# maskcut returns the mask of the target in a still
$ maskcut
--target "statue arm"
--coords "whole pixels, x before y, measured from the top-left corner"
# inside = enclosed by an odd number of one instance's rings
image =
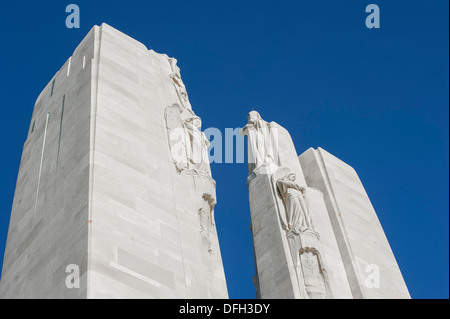
[[[241,136],[245,136],[248,135],[248,131],[253,130],[255,130],[255,128],[253,124],[251,123],[249,123],[241,129],[239,133]]]
[[[287,188],[291,188],[301,191],[300,188],[300,186],[294,182],[288,180],[280,180],[280,182],[283,181],[282,182]]]

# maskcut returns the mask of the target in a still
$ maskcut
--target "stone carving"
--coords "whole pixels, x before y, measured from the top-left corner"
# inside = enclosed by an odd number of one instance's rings
[[[168,132],[169,144],[173,161],[178,171],[184,173],[192,175],[201,175],[207,177],[212,180],[209,163],[208,150],[210,143],[201,129],[201,120],[192,110],[181,107],[178,103],[167,107],[165,113],[166,125]]]
[[[214,218],[214,208],[216,204],[215,188],[216,184],[211,175],[209,160],[208,150],[210,143],[201,129],[201,119],[191,110],[176,103],[167,107],[165,111],[165,117],[171,156],[177,170],[180,174],[193,176],[194,194],[193,201],[198,204],[198,216],[201,252],[201,257],[203,261],[212,272],[214,263],[212,257],[215,251],[215,242],[216,238]]]
[[[209,141],[201,130],[201,119],[192,112],[189,112],[193,114],[185,119],[185,126],[187,130],[189,139],[188,157],[190,166],[190,169],[200,173],[206,173],[211,176],[209,162],[208,149],[210,145]]]
[[[182,119],[183,108],[176,104],[167,107],[165,111],[165,115],[166,125],[168,132],[169,144],[173,161],[178,171],[181,172],[184,170],[188,169],[188,161],[187,163],[188,156],[187,152],[189,141],[186,132],[183,117]]]
[[[327,277],[319,251],[314,248],[309,247],[300,249],[299,254],[300,263],[301,263],[305,287],[307,294],[311,299],[324,299],[327,295]]]
[[[287,221],[287,230],[294,232],[296,235],[308,229],[313,229],[311,217],[309,211],[309,209],[304,196],[305,188],[298,185],[295,181],[296,177],[295,173],[291,172],[276,181],[277,186],[285,205]]]
[[[206,251],[210,254],[214,253],[212,246],[212,242],[211,237],[214,233],[214,228],[215,224],[214,219],[214,208],[216,204],[216,199],[210,194],[204,193],[202,197],[203,201],[202,207],[199,210],[199,219],[200,231],[202,246],[202,250]]]
[[[254,170],[262,166],[268,166],[271,164],[276,164],[275,152],[276,152],[273,141],[272,133],[270,128],[270,124],[263,120],[257,111],[251,111],[248,115],[248,123],[240,132],[241,135],[246,135],[248,138],[248,159],[249,163],[254,163]]]
[[[307,188],[299,186],[295,181],[296,175],[289,168],[281,167],[271,176],[279,195],[283,203],[285,213],[280,213],[280,218],[286,232],[286,236],[297,276],[300,298],[320,299],[330,297],[331,293],[328,287],[328,280],[326,271],[320,254],[321,246],[318,233],[315,231],[307,199]]]
[[[177,65],[177,60],[174,58],[168,58],[172,71],[172,72],[169,76],[173,81],[179,100],[182,106],[188,109],[192,109],[191,105],[189,101],[187,91],[185,86],[181,78],[180,68]]]

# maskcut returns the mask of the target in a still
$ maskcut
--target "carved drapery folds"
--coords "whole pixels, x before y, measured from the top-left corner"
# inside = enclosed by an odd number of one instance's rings
[[[215,182],[212,178],[210,168],[208,151],[210,143],[206,136],[201,130],[201,118],[194,113],[190,104],[185,86],[181,78],[180,69],[177,65],[177,59],[167,57],[170,64],[172,73],[169,76],[173,82],[178,98],[178,102],[166,107],[165,113],[165,117],[169,146],[172,160],[179,174],[192,176],[192,179],[195,196],[192,201],[198,210],[199,233],[202,257],[208,268],[213,266],[211,259],[214,254],[217,240],[217,235],[215,230],[214,213],[214,209],[216,202]]]
[[[214,182],[211,177],[208,150],[210,143],[201,129],[201,118],[194,113],[190,104],[185,86],[181,78],[180,68],[177,65],[177,59],[166,56],[169,62],[171,68],[171,72],[169,76],[172,80],[178,96],[178,102],[166,108],[165,115],[166,122],[169,138],[169,144],[173,161],[178,171],[184,173],[191,175],[200,175],[210,179],[213,184]]]
[[[180,68],[177,65],[177,60],[174,58],[168,58],[171,67],[172,73],[169,75],[172,80],[178,96],[179,102],[182,106],[186,108],[191,110],[192,108],[190,103],[189,100],[186,88],[181,78]]]
[[[211,177],[208,150],[210,143],[201,129],[201,120],[192,110],[181,107],[178,103],[167,107],[165,113],[166,125],[168,132],[169,143],[172,159],[178,171],[185,174],[192,175],[199,175],[211,180],[211,183],[215,184]]]
[[[214,210],[215,204],[216,206],[216,201],[215,197],[208,193],[204,193],[202,197],[203,201],[202,206],[199,210],[199,219],[200,231],[202,246],[202,251],[212,255],[214,254],[214,250],[212,245],[212,241],[211,237],[215,234]]]
[[[285,205],[287,224],[286,226],[287,230],[299,234],[309,229],[313,229],[311,216],[310,215],[309,209],[304,196],[306,189],[300,186],[295,182],[296,176],[294,173],[290,172],[275,182]]]
[[[300,186],[296,181],[296,175],[290,167],[280,166],[281,156],[289,156],[290,163],[295,163],[296,157],[293,161],[288,150],[278,150],[278,126],[263,120],[257,111],[251,111],[248,115],[248,123],[239,133],[247,137],[249,170],[248,185],[254,179],[261,175],[266,174],[270,176],[273,191],[280,200],[280,205],[276,205],[280,222],[285,232],[286,239],[290,253],[295,274],[291,274],[297,279],[297,290],[299,298],[310,299],[331,298],[331,293],[328,283],[327,275],[321,255],[322,250],[318,234],[315,229],[309,205],[308,194],[308,188]],[[280,155],[278,151],[284,151]]]
[[[268,167],[272,165],[277,165],[276,151],[276,137],[270,126],[270,124],[262,119],[260,115],[257,111],[251,111],[248,115],[248,123],[240,132],[241,135],[247,136],[248,140],[248,162],[254,166],[251,172],[263,166]]]
[[[297,277],[299,290],[301,298],[309,298],[314,299],[329,298],[331,293],[328,287],[328,283],[327,274],[320,253],[321,247],[318,233],[315,231],[311,215],[307,198],[307,188],[299,186],[295,181],[296,175],[288,168],[282,167],[275,172],[272,176],[273,182],[278,194],[284,205],[284,212],[280,208],[280,220],[285,231]]]

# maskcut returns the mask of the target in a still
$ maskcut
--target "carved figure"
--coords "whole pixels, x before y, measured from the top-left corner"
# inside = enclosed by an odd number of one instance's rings
[[[264,165],[267,165],[271,163],[275,163],[275,152],[269,123],[263,120],[257,111],[251,111],[248,115],[248,124],[241,130],[240,134],[248,136],[248,159],[249,163],[254,163],[255,165],[254,169],[258,168]]]
[[[169,143],[171,153],[173,161],[180,173],[187,170],[192,173],[211,176],[209,161],[208,150],[210,143],[203,132],[201,132],[201,120],[192,110],[183,108],[178,104],[174,104],[166,108],[165,114],[166,126],[168,131]]]
[[[177,65],[177,60],[174,58],[168,58],[172,71],[173,72],[169,75],[171,79],[172,79],[179,98],[179,102],[180,102],[182,106],[188,109],[192,109],[192,108],[189,101],[187,91],[185,86],[181,78],[180,68]]]
[[[298,185],[295,181],[296,177],[295,173],[290,172],[285,176],[277,180],[276,184],[283,200],[286,211],[287,225],[287,229],[297,234],[305,231],[308,229],[312,230],[313,229],[311,217],[309,211],[309,209],[304,196],[305,188]]]

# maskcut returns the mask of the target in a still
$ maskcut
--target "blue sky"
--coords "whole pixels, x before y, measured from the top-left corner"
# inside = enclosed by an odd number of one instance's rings
[[[449,57],[448,0],[405,0],[289,1],[242,0],[188,1],[74,1],[10,1],[2,3],[0,11],[0,91],[1,95],[0,140],[3,149],[0,159],[0,263],[2,258],[22,148],[28,129],[34,103],[40,92],[71,54],[93,25],[105,22],[136,39],[157,52],[176,57],[195,112],[202,117],[203,127],[232,128],[245,126],[247,112],[256,108],[266,121],[275,121],[289,130],[299,154],[310,147],[322,147],[356,169],[376,210],[413,298],[449,298],[449,214]],[[255,294],[251,279],[254,274],[249,212],[246,164],[218,164],[212,164],[213,176],[217,182],[218,203],[215,213],[230,298],[253,298]],[[70,2],[79,5],[81,12],[81,29],[65,28],[65,8]],[[367,29],[365,7],[371,3],[379,4],[381,12],[381,29]]]

